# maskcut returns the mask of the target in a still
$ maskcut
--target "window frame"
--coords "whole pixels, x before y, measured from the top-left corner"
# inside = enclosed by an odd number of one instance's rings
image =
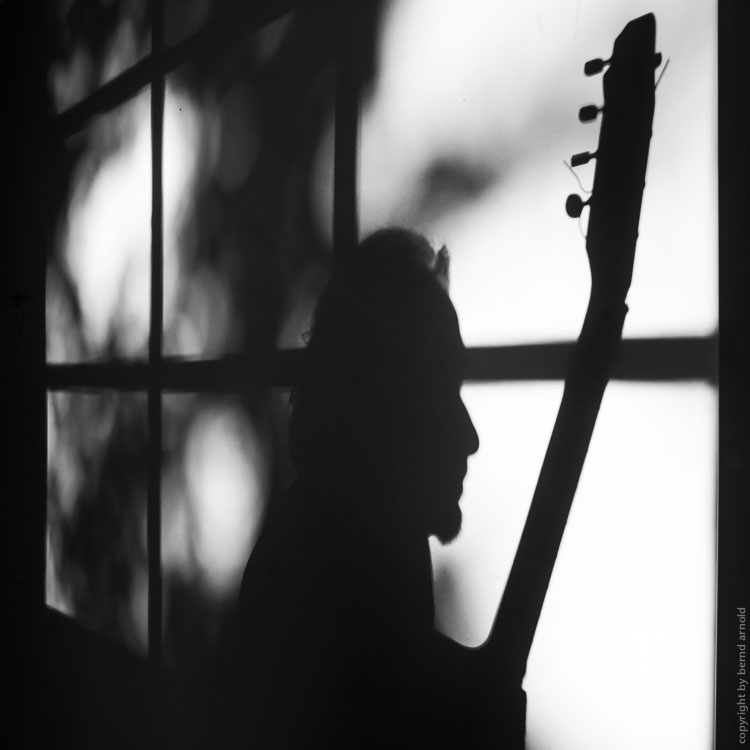
[[[165,77],[173,69],[265,24],[294,7],[293,0],[270,0],[246,5],[237,15],[219,18],[180,43],[164,48],[163,0],[152,1],[152,53],[66,111],[50,117],[42,104],[45,72],[39,41],[26,54],[37,53],[36,65],[30,64],[19,85],[39,91],[37,106],[28,116],[41,143],[77,132],[95,116],[129,100],[146,86],[152,87],[152,181],[151,316],[148,361],[56,364],[46,362],[44,294],[46,249],[53,240],[49,221],[36,228],[18,227],[31,235],[17,273],[11,273],[15,285],[11,333],[23,314],[25,324],[14,351],[13,388],[20,396],[11,410],[11,424],[18,422],[16,447],[25,470],[15,472],[30,502],[21,506],[22,540],[32,541],[17,558],[33,573],[23,589],[20,606],[41,614],[34,632],[41,638],[50,612],[45,603],[46,474],[37,468],[46,465],[46,415],[48,391],[88,389],[138,390],[148,393],[149,476],[148,493],[149,612],[149,659],[157,668],[161,662],[162,613],[160,484],[161,398],[165,391],[228,393],[243,391],[249,377],[270,385],[293,386],[304,366],[303,351],[254,352],[212,360],[188,361],[162,355],[161,141]],[[611,379],[650,382],[702,380],[719,386],[719,486],[718,517],[717,666],[716,743],[722,747],[731,735],[734,652],[733,612],[747,578],[748,564],[740,531],[747,519],[746,487],[750,484],[750,458],[740,449],[749,442],[744,414],[750,413],[746,384],[750,376],[750,345],[742,332],[750,316],[747,288],[750,263],[742,237],[745,175],[750,168],[746,138],[748,118],[736,93],[746,80],[748,62],[742,48],[750,26],[747,8],[736,0],[719,0],[719,336],[625,339]],[[356,38],[346,33],[347,2],[340,2],[339,85],[337,89],[334,182],[334,245],[337,255],[357,237],[356,182],[359,83]],[[562,380],[573,341],[559,343],[469,348],[466,381]],[[44,22],[43,9],[18,9],[24,3],[9,3],[29,38]],[[44,150],[30,165],[30,175],[45,175]],[[32,201],[33,188],[28,177],[19,190],[19,202]],[[48,200],[41,210],[52,217],[55,207]]]
[[[272,0],[208,22],[202,29],[167,49],[164,45],[164,0],[156,0],[151,4],[152,52],[80,102],[53,118],[57,137],[66,138],[83,128],[94,117],[129,101],[148,85],[151,91],[151,136],[152,192],[150,322],[147,361],[99,362],[80,364],[45,364],[47,390],[94,389],[136,390],[147,393],[148,470],[147,529],[149,568],[149,659],[157,665],[161,663],[162,619],[161,533],[161,480],[162,396],[163,392],[240,393],[250,381],[288,388],[298,382],[304,365],[304,352],[297,350],[260,351],[205,360],[188,360],[163,354],[163,239],[162,142],[166,75],[176,68],[256,30],[288,12],[296,4],[291,0]],[[360,57],[359,36],[367,30],[354,25],[364,17],[340,1],[337,16],[337,79],[335,113],[333,239],[335,257],[339,257],[358,237],[357,191],[360,73],[365,62]],[[624,339],[611,379],[650,382],[701,380],[716,383],[716,335]],[[466,382],[563,380],[574,341],[549,343],[472,347],[467,350]]]

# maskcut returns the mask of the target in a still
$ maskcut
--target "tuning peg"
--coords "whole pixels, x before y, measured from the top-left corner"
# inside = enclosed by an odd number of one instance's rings
[[[569,217],[574,218],[579,218],[585,205],[589,205],[590,200],[584,202],[578,194],[570,194],[566,201],[566,212]]]
[[[592,158],[596,158],[597,154],[589,152],[584,152],[573,155],[571,158],[571,166],[575,167],[583,165],[589,162]]]
[[[603,69],[605,65],[609,64],[610,60],[603,60],[600,58],[596,58],[586,62],[584,66],[584,75],[589,76],[594,75],[600,73]]]
[[[660,66],[662,61],[662,55],[660,52],[656,52],[654,56],[654,67],[656,68]]]
[[[587,105],[580,108],[579,113],[579,122],[589,122],[594,120],[597,118],[598,114],[603,108],[598,107],[595,105]]]

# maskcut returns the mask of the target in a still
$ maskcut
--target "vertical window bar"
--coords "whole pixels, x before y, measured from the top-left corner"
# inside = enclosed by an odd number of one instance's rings
[[[362,69],[359,42],[362,35],[362,19],[365,15],[359,5],[345,0],[338,0],[336,14],[336,40],[337,70],[335,106],[333,231],[335,257],[340,258],[349,248],[353,248],[358,240],[357,187],[357,161],[359,126],[359,105]]]
[[[151,86],[152,197],[151,245],[150,333],[149,342],[148,427],[148,449],[147,542],[149,571],[148,626],[149,657],[153,665],[160,666],[162,647],[161,509],[162,400],[160,378],[162,363],[163,295],[163,223],[162,190],[162,151],[165,78],[162,74],[154,77]],[[163,52],[163,0],[151,0],[152,52],[156,60]]]

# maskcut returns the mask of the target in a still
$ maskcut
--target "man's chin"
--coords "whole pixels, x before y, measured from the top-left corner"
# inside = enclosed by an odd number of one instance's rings
[[[453,503],[449,504],[445,504],[436,508],[431,521],[430,535],[434,536],[444,545],[453,541],[459,536],[462,525],[462,513],[458,503]]]

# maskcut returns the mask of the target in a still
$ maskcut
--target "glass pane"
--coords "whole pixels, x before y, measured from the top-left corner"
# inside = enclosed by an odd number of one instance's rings
[[[164,447],[162,475],[162,556],[164,596],[164,654],[168,663],[194,665],[212,656],[225,618],[235,604],[244,568],[262,524],[271,484],[271,448],[268,431],[256,409],[239,399],[223,399],[191,394],[166,394],[164,398]]]
[[[52,62],[47,76],[55,112],[62,112],[78,102],[131,66],[150,52],[150,27],[147,0],[114,0],[110,2],[92,2],[85,0],[55,0],[48,4]]]
[[[682,5],[667,0],[570,3],[548,0],[532,3],[501,3],[477,0],[461,3],[408,0],[390,4],[382,35],[380,72],[362,119],[361,202],[363,233],[390,223],[422,230],[438,247],[444,242],[452,252],[452,290],[467,345],[576,338],[588,299],[589,277],[582,233],[586,226],[568,218],[564,208],[567,194],[582,191],[564,163],[572,154],[596,148],[599,125],[578,123],[577,112],[582,105],[602,102],[601,76],[584,77],[583,62],[593,57],[609,58],[615,37],[630,19],[654,11],[657,21],[657,48],[670,63],[657,89],[653,133],[626,336],[705,334],[715,329],[717,318],[716,143],[716,4],[711,0],[698,0],[686,14]],[[584,187],[592,187],[593,163],[577,170]]]
[[[332,195],[332,116],[333,84],[330,30],[322,34],[319,20],[300,10],[258,33],[235,40],[216,53],[181,68],[168,77],[165,116],[164,189],[165,223],[165,350],[168,354],[206,357],[273,346],[301,346],[301,333],[309,327],[311,301],[317,295],[330,263],[330,205],[318,211],[312,197],[321,192]],[[295,36],[294,48],[284,42],[290,34]]]
[[[700,750],[711,745],[712,717],[715,520],[716,391],[705,385],[631,385],[609,384],[560,551],[531,653],[524,687],[528,693],[527,743],[532,748],[662,748],[669,745]],[[464,530],[456,542],[447,547],[433,546],[438,626],[457,640],[476,646],[486,638],[512,561],[562,392],[559,384],[466,385],[464,397],[480,436],[480,452],[471,459],[463,498]]]
[[[48,260],[46,293],[47,359],[51,362],[74,362],[116,357],[145,356],[147,350],[150,303],[151,141],[150,130],[150,94],[145,90],[139,96],[111,112],[94,119],[85,131],[66,142],[67,152],[62,159],[62,206],[51,256]]]
[[[109,392],[85,393],[56,392],[48,394],[48,469],[46,603],[91,628],[112,637],[145,654],[148,646],[147,622],[148,568],[146,540],[147,451],[146,400],[144,395]]]

